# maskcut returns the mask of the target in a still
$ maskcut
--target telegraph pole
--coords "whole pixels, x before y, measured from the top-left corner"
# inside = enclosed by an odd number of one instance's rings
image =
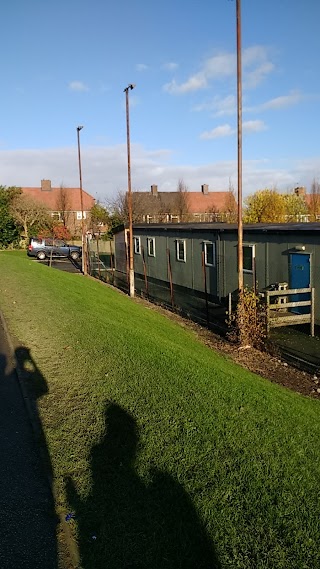
[[[243,232],[242,209],[242,74],[241,51],[241,0],[236,0],[237,42],[237,143],[238,151],[237,155],[238,171],[238,288],[240,294],[243,290]]]
[[[131,298],[135,296],[134,264],[133,259],[133,236],[132,201],[131,176],[130,144],[130,135],[129,112],[129,90],[131,90],[136,86],[133,84],[129,84],[124,90],[126,98],[126,115],[127,137],[127,155],[128,177],[128,206],[129,228],[129,292]]]

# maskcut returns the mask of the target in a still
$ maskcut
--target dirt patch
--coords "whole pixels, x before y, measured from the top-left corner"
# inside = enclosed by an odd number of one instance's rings
[[[295,368],[284,362],[276,352],[276,348],[272,348],[273,353],[263,352],[251,347],[239,348],[213,332],[162,307],[150,303],[143,299],[136,298],[136,302],[144,304],[150,309],[158,311],[186,328],[193,330],[201,342],[220,353],[228,357],[243,367],[265,378],[274,383],[281,385],[305,396],[316,398],[320,398],[320,377]]]

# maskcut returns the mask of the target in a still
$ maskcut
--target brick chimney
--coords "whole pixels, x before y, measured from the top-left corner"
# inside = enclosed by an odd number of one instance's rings
[[[151,184],[151,193],[153,196],[157,196],[158,194],[158,189],[157,185],[153,184],[152,186]]]
[[[208,184],[202,184],[201,189],[201,190],[204,195],[208,195],[209,191],[209,187]]]
[[[298,196],[300,197],[305,195],[306,193],[306,188],[304,187],[297,187],[294,189],[294,193]]]
[[[51,191],[51,180],[43,180],[45,179],[41,180],[41,191]]]

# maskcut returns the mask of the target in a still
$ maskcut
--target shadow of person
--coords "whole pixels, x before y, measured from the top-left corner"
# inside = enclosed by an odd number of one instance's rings
[[[220,567],[214,549],[189,497],[180,484],[168,474],[153,469],[149,474],[147,484],[135,473],[135,461],[138,442],[138,433],[137,426],[132,416],[116,404],[111,403],[106,410],[106,433],[101,443],[93,447],[91,454],[92,480],[92,491],[84,500],[78,493],[74,483],[70,478],[66,479],[67,498],[77,520],[81,565],[83,569],[145,569],[212,569]]]
[[[28,374],[28,381],[31,383],[35,377],[35,383],[38,383],[37,393],[47,393],[46,382],[33,363],[28,348],[20,347],[16,350],[17,359],[13,358],[2,324],[0,323],[0,535],[1,535],[0,566],[3,569],[19,567],[57,569],[58,566],[57,540],[56,540],[57,519],[51,490],[44,472],[43,464],[27,411],[28,400],[21,385]],[[41,383],[41,390],[38,392],[38,388]],[[47,450],[48,463],[50,464]]]

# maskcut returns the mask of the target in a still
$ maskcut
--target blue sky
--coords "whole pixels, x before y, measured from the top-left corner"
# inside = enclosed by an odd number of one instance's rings
[[[1,185],[39,186],[42,178],[51,179],[54,185],[79,186],[76,127],[84,124],[81,136],[83,187],[101,201],[107,202],[127,187],[126,127],[124,88],[131,82],[137,85],[130,93],[130,116],[132,189],[148,191],[155,182],[161,190],[175,190],[180,179],[193,191],[200,190],[201,184],[208,183],[211,191],[228,189],[229,181],[237,188],[236,41],[236,0],[164,0],[157,2],[142,0],[119,0],[113,3],[102,0],[12,0],[1,4],[2,42],[1,74],[2,96],[0,131]],[[243,126],[243,195],[265,187],[277,187],[282,191],[288,191],[298,184],[310,187],[312,179],[320,176],[319,120],[320,88],[319,62],[320,46],[320,4],[318,0],[271,0],[267,2],[242,0]]]

